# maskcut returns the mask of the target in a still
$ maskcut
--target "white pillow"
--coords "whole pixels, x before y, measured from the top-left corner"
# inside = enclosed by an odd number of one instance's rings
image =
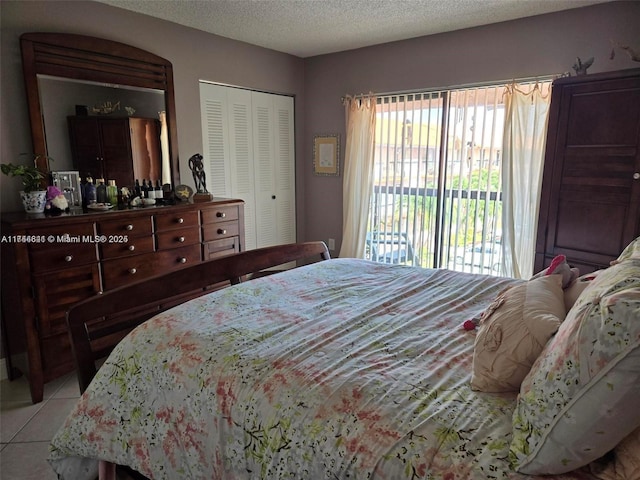
[[[482,315],[474,346],[473,367],[471,386],[473,390],[492,392],[518,391],[523,380],[550,337],[556,332],[566,313],[565,309],[561,275],[550,275],[537,278],[510,288],[500,294]]]
[[[545,348],[522,384],[513,418],[513,435],[510,451],[510,460],[513,468],[519,472],[530,474],[556,474],[568,472],[587,464],[611,450],[640,424],[640,259],[629,258],[600,272],[578,299],[555,335]]]

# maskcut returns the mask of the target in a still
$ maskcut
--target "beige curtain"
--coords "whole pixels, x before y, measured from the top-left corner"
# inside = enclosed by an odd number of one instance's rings
[[[171,172],[169,146],[168,129],[166,119],[166,112],[164,111],[158,113],[161,126],[160,139],[161,145],[162,167],[162,184],[171,184]]]
[[[345,162],[343,178],[343,235],[339,258],[364,258],[368,216],[372,185],[374,146],[375,140],[376,98],[372,95],[354,97],[347,96],[344,100],[346,116],[346,141]]]
[[[514,84],[507,87],[505,97],[505,130],[503,140],[503,166],[502,177],[503,199],[502,221],[503,227],[503,274],[511,277],[529,279],[533,273],[536,235],[544,160],[544,156],[550,100],[550,81],[542,84],[535,84],[534,88]]]

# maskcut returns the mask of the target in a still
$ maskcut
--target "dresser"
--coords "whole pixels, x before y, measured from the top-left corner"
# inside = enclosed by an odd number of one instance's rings
[[[572,266],[578,267],[582,274],[607,267],[632,240],[640,234],[640,68],[619,71],[557,79],[553,85],[536,247],[535,272],[544,269],[556,255],[564,253]]]
[[[133,282],[210,259],[244,251],[244,203],[240,200],[215,198],[210,202],[90,213],[79,211],[55,217],[35,217],[20,213],[2,214],[2,308],[3,344],[10,379],[22,373],[28,375],[33,403],[42,401],[44,384],[73,370],[73,359],[64,315],[70,305],[104,291],[125,286]],[[204,293],[200,291],[167,300],[167,305],[176,304]],[[103,319],[107,327],[110,319]],[[141,306],[137,316],[145,309]]]

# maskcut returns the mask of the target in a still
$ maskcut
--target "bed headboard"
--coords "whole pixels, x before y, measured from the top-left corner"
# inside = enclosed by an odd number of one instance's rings
[[[76,369],[81,392],[87,388],[96,371],[96,361],[109,353],[121,339],[135,327],[158,313],[217,288],[238,283],[253,278],[253,274],[264,275],[265,270],[296,261],[298,265],[314,261],[331,259],[325,242],[308,242],[295,244],[280,245],[247,251],[215,259],[108,291],[75,304],[68,310],[66,315]]]

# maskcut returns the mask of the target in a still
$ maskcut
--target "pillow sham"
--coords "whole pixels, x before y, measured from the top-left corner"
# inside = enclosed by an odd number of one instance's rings
[[[582,293],[590,284],[596,277],[600,271],[596,271],[591,273],[578,277],[571,285],[564,290],[564,294],[565,310],[568,312],[573,306],[579,297]]]
[[[611,460],[602,466],[595,464],[590,464],[590,471],[598,480],[635,480],[640,479],[640,426],[629,435],[613,450]]]
[[[500,293],[494,301],[481,316],[479,329],[475,339],[474,348],[471,384],[473,390],[488,392],[499,392],[518,391],[523,380],[550,337],[556,332],[565,315],[562,285],[562,277],[557,274],[537,278],[510,288]]]
[[[634,258],[636,259],[640,259],[640,237],[638,237],[629,244],[622,252],[617,259],[611,262],[611,266],[617,264],[625,260]]]
[[[531,474],[560,474],[579,468],[604,455],[640,424],[640,410],[637,405],[640,394],[640,260],[628,259],[599,273],[575,303],[553,339],[546,346],[522,384],[513,418],[513,434],[510,449],[510,463],[517,472]]]

